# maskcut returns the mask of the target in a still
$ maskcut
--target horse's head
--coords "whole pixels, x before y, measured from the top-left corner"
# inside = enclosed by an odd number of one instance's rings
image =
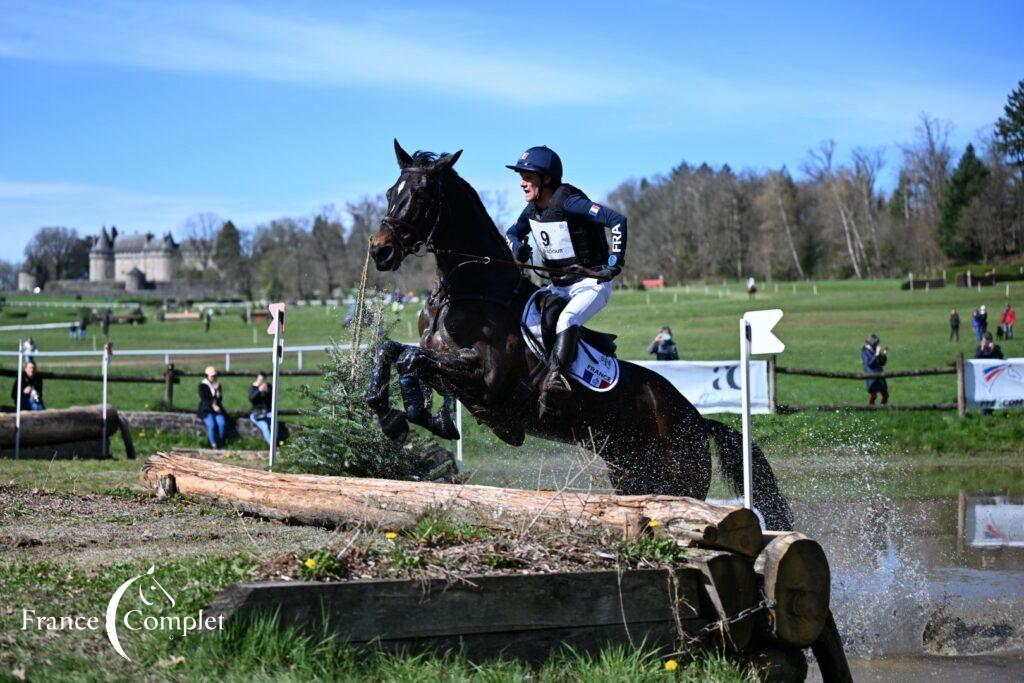
[[[441,217],[444,200],[442,186],[444,174],[451,170],[461,154],[461,150],[451,155],[444,154],[439,157],[422,151],[410,156],[395,139],[394,144],[397,161],[401,171],[397,181],[387,192],[388,206],[379,231],[370,237],[370,252],[378,270],[397,270],[406,256],[430,246]]]

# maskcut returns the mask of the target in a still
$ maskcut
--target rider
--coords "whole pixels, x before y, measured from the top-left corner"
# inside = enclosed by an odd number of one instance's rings
[[[516,222],[506,233],[510,247],[517,260],[524,263],[530,261],[532,250],[527,239],[532,230],[545,267],[556,270],[544,275],[552,281],[546,288],[568,301],[557,321],[556,338],[550,357],[550,370],[541,387],[542,392],[569,392],[571,388],[565,375],[573,360],[580,326],[593,317],[608,303],[611,295],[611,280],[622,271],[627,237],[627,218],[604,205],[592,202],[581,190],[562,182],[562,164],[558,155],[546,145],[527,149],[515,164],[506,167],[519,173],[527,205]],[[612,234],[610,247],[605,232],[606,228]]]

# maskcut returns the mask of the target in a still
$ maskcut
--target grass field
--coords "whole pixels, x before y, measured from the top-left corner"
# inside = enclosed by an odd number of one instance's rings
[[[683,359],[708,360],[738,357],[737,319],[745,310],[778,307],[786,312],[776,331],[788,348],[779,358],[780,366],[860,371],[860,348],[866,335],[876,332],[890,349],[889,370],[947,366],[959,351],[972,358],[976,344],[970,329],[970,312],[982,303],[988,306],[993,328],[1006,299],[1004,286],[979,290],[950,287],[926,292],[901,290],[896,280],[764,284],[755,301],[749,301],[742,283],[702,284],[649,292],[632,290],[616,292],[610,305],[594,320],[594,327],[618,334],[621,359],[647,359],[646,346],[662,324],[672,326]],[[1024,453],[1024,422],[1019,413],[995,414],[978,427],[978,420],[961,421],[949,412],[858,415],[853,413],[757,417],[758,428],[787,449],[813,450],[830,445],[823,427],[863,437],[879,449],[928,453],[1003,452]],[[112,325],[111,337],[115,350],[111,373],[160,374],[163,358],[117,357],[117,349],[202,348],[264,348],[268,355],[232,357],[232,370],[268,368],[270,341],[262,325],[245,324],[238,309],[221,310],[207,334],[199,322],[157,322],[154,308],[149,306],[145,325]],[[859,403],[867,399],[862,380],[837,380],[779,375],[780,404]],[[293,306],[289,311],[287,343],[295,345],[351,341],[351,332],[340,325],[347,307]],[[954,375],[889,380],[892,403],[947,402],[955,399]],[[46,385],[46,404],[55,408],[99,402],[99,384],[55,381]],[[121,409],[141,409],[159,404],[164,393],[161,385],[110,384],[110,400]],[[0,321],[12,323],[50,322],[74,317],[75,308],[19,307],[17,297],[9,299]],[[91,349],[100,329],[93,325],[85,340],[70,341],[65,330],[42,330],[33,335],[41,351]],[[225,402],[229,409],[246,409],[246,378],[225,378]],[[394,323],[393,337],[411,341],[417,307],[411,304]],[[191,407],[195,401],[197,379],[185,379],[176,389],[176,406]],[[180,369],[199,370],[209,362],[223,368],[223,356],[174,358]],[[72,366],[81,371],[98,369],[98,359],[47,359],[45,367]],[[960,310],[963,321],[960,343],[948,342],[948,314],[952,306]],[[14,350],[25,332],[0,331],[0,349]],[[305,408],[298,391],[286,391],[281,401],[284,408]],[[1007,356],[1024,356],[1024,342],[1015,340],[1002,343]],[[304,362],[307,369],[323,359],[321,355],[305,353]],[[1011,301],[1024,292],[1024,283],[1011,283]],[[467,425],[467,438],[487,440]],[[8,319],[11,311],[27,312],[26,318]],[[295,369],[295,356],[286,358],[285,369]],[[0,364],[12,368],[16,359],[3,357]],[[301,380],[287,380],[289,389]]]

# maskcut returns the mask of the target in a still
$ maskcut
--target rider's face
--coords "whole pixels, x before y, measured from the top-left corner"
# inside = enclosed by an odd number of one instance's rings
[[[519,172],[521,179],[520,186],[524,193],[524,197],[527,202],[532,202],[540,198],[543,180],[543,175],[533,172]]]

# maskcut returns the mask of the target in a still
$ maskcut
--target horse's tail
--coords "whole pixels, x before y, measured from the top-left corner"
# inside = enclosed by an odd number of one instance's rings
[[[760,511],[764,518],[767,527],[772,530],[792,530],[793,524],[789,505],[780,490],[772,469],[764,453],[756,444],[752,444],[753,496],[754,507]],[[716,441],[720,467],[730,483],[734,492],[740,496],[743,492],[743,475],[742,436],[740,432],[728,425],[712,419],[705,418],[705,423],[711,436]]]

